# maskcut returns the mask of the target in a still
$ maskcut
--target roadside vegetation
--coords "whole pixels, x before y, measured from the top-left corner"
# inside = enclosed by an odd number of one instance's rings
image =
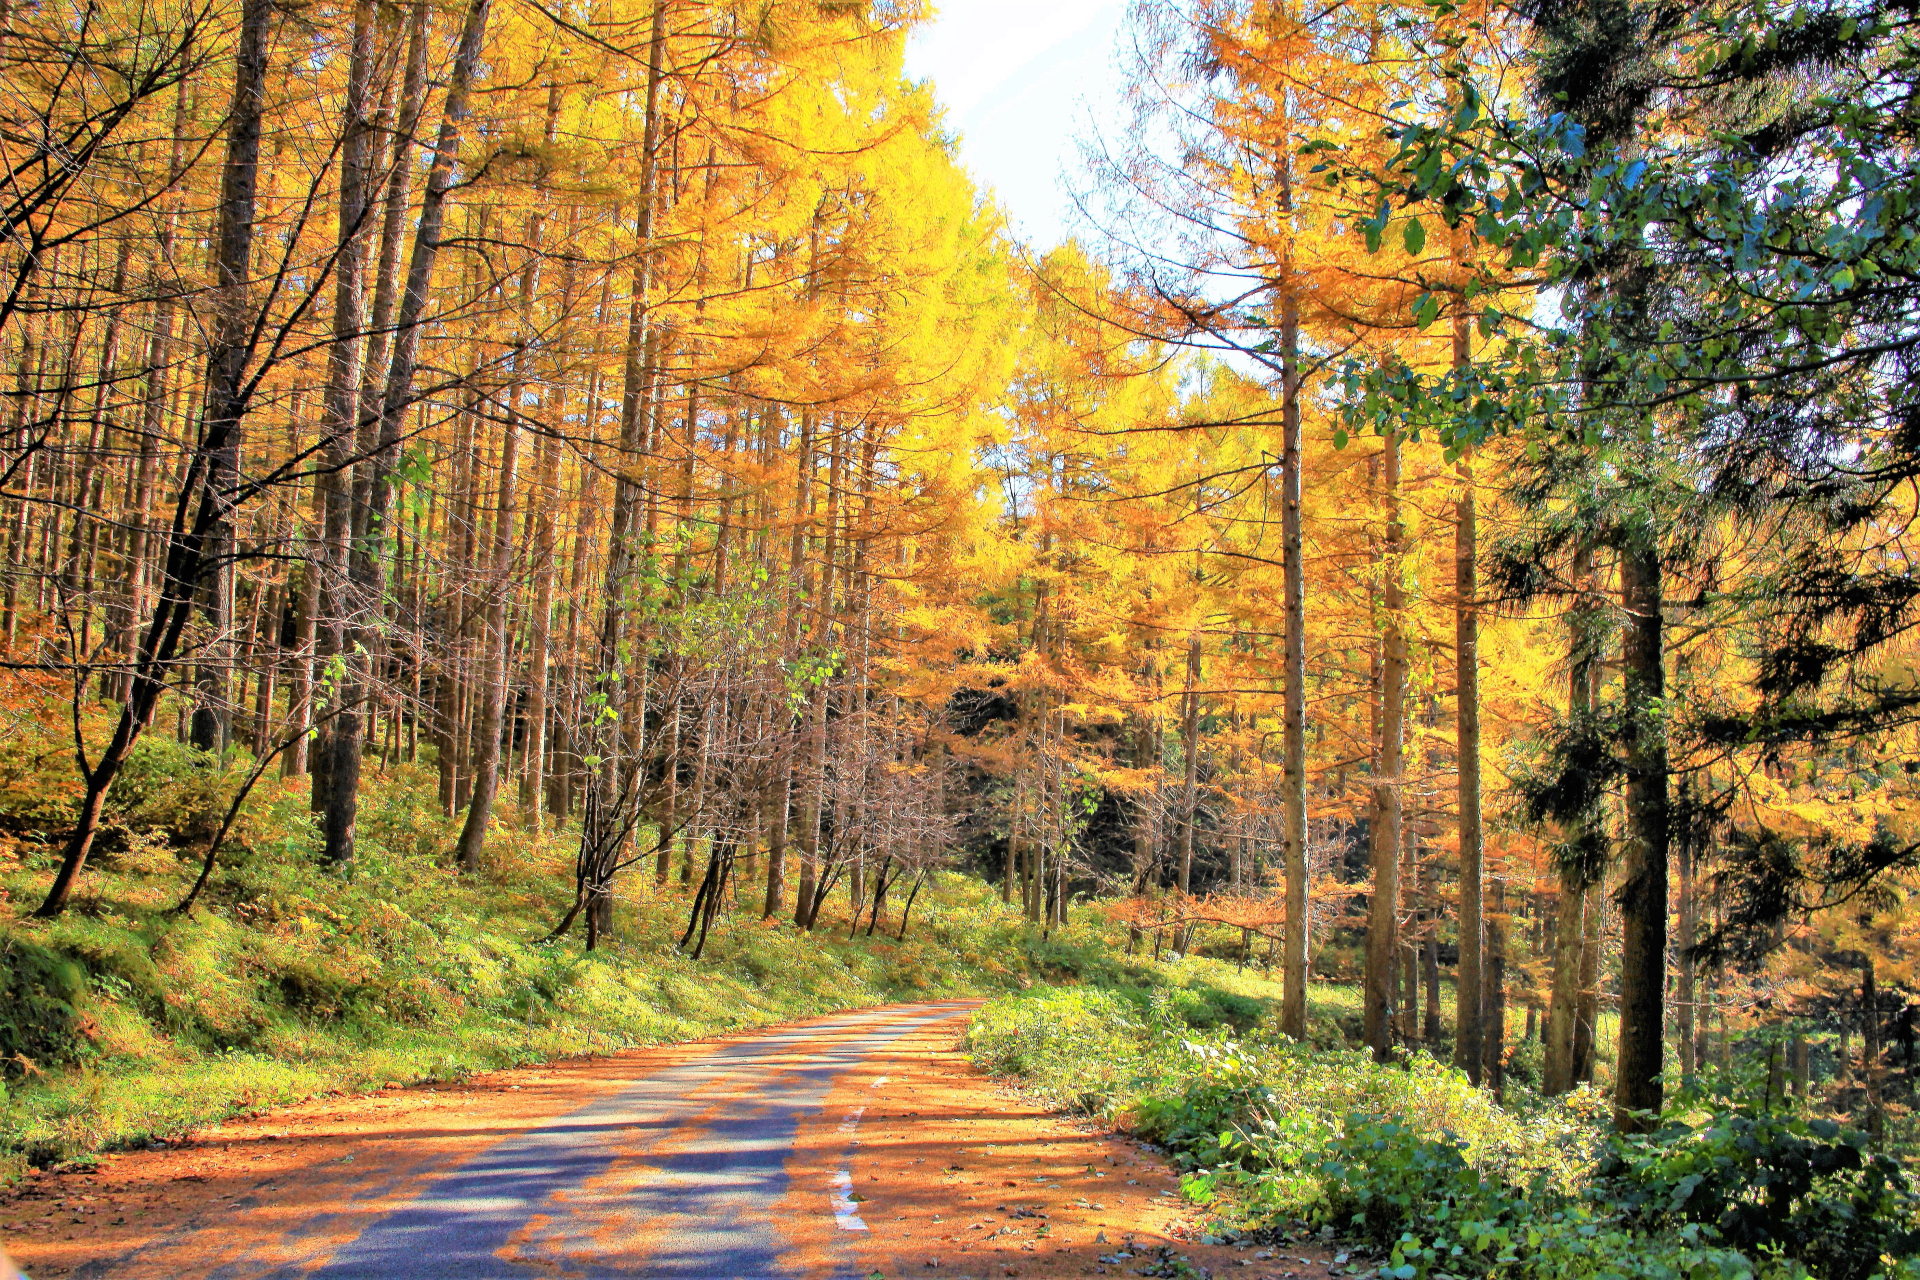
[[[807,932],[760,920],[753,904],[734,904],[698,961],[677,948],[688,891],[674,881],[622,902],[622,928],[592,951],[544,939],[564,910],[572,848],[564,836],[501,841],[483,875],[461,875],[442,856],[458,826],[435,805],[430,778],[406,768],[371,782],[353,874],[324,871],[311,855],[316,837],[303,785],[264,783],[192,911],[173,912],[199,870],[181,841],[217,821],[240,774],[211,770],[193,749],[155,739],[137,754],[106,822],[107,850],[87,895],[54,921],[16,911],[45,876],[46,848],[20,840],[0,864],[0,1187],[29,1168],[84,1160],[98,1151],[173,1138],[212,1121],[321,1094],[463,1078],[469,1072],[669,1041],[886,1002],[997,992],[1045,979],[1146,980],[1089,924],[1042,940],[974,878],[946,873],[922,892],[904,932],[897,908],[851,939],[844,910]],[[19,737],[0,750],[0,812],[25,823],[35,809],[57,822],[62,800]]]
[[[1363,996],[1353,981],[1312,984],[1304,1039],[1279,1033],[1282,988],[1236,929],[1195,928],[1185,955],[1154,943],[1123,903],[1085,905],[1043,932],[979,878],[953,871],[933,876],[908,920],[896,908],[855,927],[829,910],[806,931],[762,918],[756,901],[729,901],[698,961],[679,944],[689,892],[676,874],[621,903],[622,927],[591,951],[547,938],[567,903],[568,836],[501,841],[481,874],[462,874],[443,857],[456,825],[436,804],[430,772],[401,766],[371,780],[353,874],[322,868],[304,786],[278,779],[259,785],[192,910],[174,910],[200,871],[199,847],[227,810],[245,771],[215,768],[195,749],[155,739],[138,752],[107,816],[93,891],[55,920],[2,916],[0,1182],[112,1149],[174,1139],[210,1122],[322,1094],[458,1079],[481,1070],[686,1038],[866,1005],[960,994],[993,996],[968,1033],[975,1060],[1062,1105],[1122,1126],[1167,1150],[1218,1233],[1265,1238],[1327,1237],[1366,1253],[1386,1280],[1489,1276],[1754,1277],[1911,1280],[1920,1274],[1920,1205],[1903,1170],[1904,1129],[1875,1149],[1864,1134],[1813,1116],[1765,1070],[1778,1056],[1756,1042],[1732,1057],[1752,1069],[1710,1067],[1677,1092],[1659,1128],[1627,1137],[1608,1124],[1604,1089],[1590,1084],[1549,1099],[1535,1091],[1538,1042],[1516,1021],[1503,1089],[1496,1095],[1424,1049],[1383,1064],[1362,1048]],[[0,805],[14,838],[0,872],[0,901],[12,907],[43,877],[50,854],[29,830],[36,817],[56,824],[70,798],[25,734],[0,747]],[[1611,1067],[1613,1029],[1603,1023],[1596,1052],[1603,1087]]]
[[[1198,964],[1165,986],[1042,988],[994,999],[972,1020],[969,1049],[983,1068],[1013,1075],[1057,1103],[1121,1125],[1165,1149],[1183,1170],[1187,1198],[1211,1211],[1217,1233],[1263,1239],[1328,1238],[1355,1248],[1382,1280],[1481,1277],[1766,1280],[1907,1280],[1920,1275],[1920,1202],[1899,1158],[1768,1086],[1765,1068],[1712,1068],[1677,1090],[1658,1126],[1625,1136],[1608,1124],[1605,1097],[1590,1085],[1550,1099],[1512,1080],[1499,1098],[1424,1051],[1384,1065],[1341,1035],[1338,1000],[1315,1008],[1310,1038],[1298,1042],[1276,1030],[1274,1005],[1222,967]]]

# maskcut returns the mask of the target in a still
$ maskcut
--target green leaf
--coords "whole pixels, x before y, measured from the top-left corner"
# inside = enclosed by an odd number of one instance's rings
[[[1404,243],[1406,251],[1409,255],[1419,255],[1424,248],[1426,241],[1426,234],[1423,223],[1416,217],[1406,223],[1404,230]]]

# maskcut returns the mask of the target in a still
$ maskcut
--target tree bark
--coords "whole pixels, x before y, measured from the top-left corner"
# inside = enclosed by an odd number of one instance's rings
[[[557,431],[550,431],[541,437],[536,459],[534,495],[540,505],[533,531],[534,598],[528,629],[529,662],[525,752],[519,791],[523,822],[536,834],[543,828],[551,669],[551,634],[557,566],[557,522],[555,513],[560,503],[558,479],[559,443]],[[564,421],[564,413],[548,413],[549,422]]]
[[[1504,1087],[1506,1025],[1506,969],[1508,924],[1504,881],[1496,876],[1492,881],[1490,910],[1487,914],[1481,1035],[1481,1080],[1498,1098]]]
[[[1364,1041],[1380,1062],[1393,1056],[1392,1007],[1397,937],[1397,875],[1401,841],[1404,752],[1404,701],[1407,655],[1402,623],[1404,593],[1400,579],[1405,534],[1400,503],[1401,461],[1399,440],[1391,434],[1384,437],[1381,458],[1382,495],[1385,508],[1385,540],[1383,562],[1383,617],[1378,771],[1372,789],[1371,858],[1373,881],[1370,897],[1363,998]]]
[[[1882,1033],[1874,958],[1871,953],[1862,953],[1861,1003],[1862,1021],[1861,1075],[1866,1101],[1866,1130],[1876,1146],[1884,1140],[1886,1111],[1882,1073]]]
[[[1679,1065],[1683,1082],[1691,1079],[1697,1071],[1696,966],[1690,952],[1697,935],[1697,906],[1694,879],[1694,845],[1691,814],[1683,807],[1685,821],[1681,835],[1675,845],[1679,936],[1674,951],[1676,974],[1674,1029],[1679,1055]]]
[[[375,14],[373,0],[356,0],[343,116],[335,258],[334,316],[322,405],[321,489],[322,527],[320,554],[310,566],[318,578],[320,655],[337,663],[355,662],[349,646],[357,600],[350,580],[356,459],[360,420],[361,351],[363,343],[363,290],[369,186],[369,106]],[[332,826],[347,812],[333,802],[332,784],[344,735],[358,751],[362,709],[355,703],[342,703],[321,729],[312,781],[314,806],[322,815],[324,859],[337,862],[352,843]],[[335,700],[346,690],[335,688]]]
[[[1483,925],[1484,839],[1481,804],[1481,747],[1477,591],[1477,508],[1474,472],[1470,455],[1463,454],[1456,469],[1460,490],[1456,504],[1454,574],[1458,842],[1459,846],[1458,963],[1456,978],[1456,1030],[1453,1062],[1477,1084],[1483,1080]],[[1465,364],[1466,322],[1463,316],[1455,323],[1455,367]]]
[[[245,375],[252,351],[253,314],[251,280],[271,10],[262,0],[250,0],[244,7],[235,49],[235,90],[229,116],[229,139],[217,216],[215,317],[209,346],[201,477],[212,516],[198,570],[206,594],[203,606],[212,635],[199,664],[191,734],[195,746],[223,754],[231,740],[232,701],[230,687],[236,654],[233,627],[234,506],[239,482],[248,394]]]
[[[1572,1079],[1577,1084],[1590,1083],[1594,1076],[1600,992],[1601,925],[1605,902],[1600,883],[1596,882],[1587,890],[1582,931],[1578,987],[1574,1016],[1574,1034],[1572,1058]]]
[[[1291,287],[1282,296],[1281,318],[1282,380],[1282,556],[1284,611],[1283,710],[1283,844],[1285,912],[1281,1030],[1299,1041],[1306,1036],[1309,935],[1307,836],[1305,578],[1302,521],[1303,473],[1299,307]]]
[[[768,851],[766,893],[761,919],[773,919],[784,909],[785,881],[785,864],[791,805],[791,769],[789,765],[780,769],[778,781],[768,802],[771,812],[768,828]]]
[[[1186,662],[1186,684],[1182,704],[1182,746],[1184,766],[1181,797],[1182,821],[1178,852],[1177,872],[1179,892],[1184,896],[1192,894],[1192,872],[1198,811],[1199,724],[1199,685],[1202,669],[1202,640],[1197,621],[1188,638]]]
[[[489,597],[485,613],[486,654],[481,683],[482,702],[472,788],[464,823],[455,851],[455,862],[464,872],[478,870],[499,784],[509,679],[508,670],[511,642],[508,602],[512,577],[513,531],[516,516],[519,433],[517,410],[509,407],[502,443],[488,587]]]
[[[1657,548],[1636,539],[1621,550],[1621,591],[1626,620],[1623,656],[1628,722],[1624,877],[1618,896],[1622,914],[1620,1036],[1616,1061],[1615,1124],[1625,1132],[1642,1132],[1657,1116],[1663,1102],[1664,990],[1666,971],[1669,838],[1669,769],[1665,739],[1662,571]]]
[[[1603,856],[1598,834],[1585,819],[1578,819],[1563,832],[1563,849],[1556,868],[1560,888],[1553,928],[1550,996],[1544,1036],[1543,1092],[1552,1097],[1566,1092],[1583,1079],[1579,1069],[1579,1014],[1583,987],[1589,980],[1585,969],[1587,921],[1594,904],[1596,864]],[[1572,578],[1577,597],[1569,614],[1568,720],[1578,725],[1593,713],[1599,664],[1595,638],[1599,617],[1594,585],[1593,546],[1584,543],[1573,553]]]

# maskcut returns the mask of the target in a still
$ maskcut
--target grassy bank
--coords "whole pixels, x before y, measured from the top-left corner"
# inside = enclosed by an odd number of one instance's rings
[[[1213,1209],[1219,1231],[1279,1239],[1322,1234],[1368,1249],[1386,1280],[1613,1277],[1619,1280],[1915,1280],[1920,1277],[1920,1201],[1896,1161],[1870,1151],[1864,1137],[1760,1099],[1753,1082],[1734,1075],[1681,1095],[1654,1135],[1623,1139],[1604,1125],[1602,1100],[1589,1091],[1547,1102],[1515,1087],[1501,1103],[1424,1054],[1387,1066],[1339,1043],[1295,1044],[1274,1032],[1270,1003],[1219,992],[1222,980],[1194,972],[1184,987],[1039,989],[996,998],[975,1018],[968,1037],[975,1060],[1065,1104],[1128,1127],[1165,1147],[1185,1170],[1188,1198]]]
[[[632,873],[624,880],[616,936],[591,955],[573,937],[540,943],[566,907],[571,842],[501,831],[484,874],[460,876],[445,864],[455,831],[433,803],[430,777],[401,769],[372,785],[361,823],[361,857],[346,875],[318,869],[304,784],[264,784],[201,903],[187,916],[170,912],[192,880],[194,843],[234,783],[171,745],[156,745],[117,796],[112,828],[73,908],[53,922],[29,917],[51,874],[51,843],[32,829],[40,774],[16,747],[0,754],[0,809],[13,833],[0,865],[0,1182],[45,1165],[181,1133],[211,1120],[329,1092],[453,1078],[478,1070],[685,1038],[876,1003],[1008,990],[1042,978],[1125,980],[1126,970],[1093,920],[1045,942],[1033,937],[975,881],[949,875],[920,894],[907,940],[846,938],[844,915],[811,934],[759,921],[753,903],[738,903],[697,964],[674,949],[687,911],[684,892]],[[57,829],[65,796],[39,795],[46,828]]]

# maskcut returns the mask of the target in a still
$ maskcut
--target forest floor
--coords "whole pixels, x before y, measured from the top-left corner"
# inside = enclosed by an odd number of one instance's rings
[[[972,1068],[959,1045],[969,1000],[834,1015],[766,1030],[476,1076],[461,1084],[388,1090],[368,1098],[317,1100],[218,1126],[156,1149],[105,1155],[92,1170],[41,1175],[0,1205],[0,1233],[35,1280],[149,1280],[217,1274],[235,1280],[298,1276],[383,1280],[509,1276],[855,1277],[1240,1276],[1288,1280],[1329,1274],[1322,1251],[1205,1244],[1174,1173],[1154,1150],[1060,1115]]]

